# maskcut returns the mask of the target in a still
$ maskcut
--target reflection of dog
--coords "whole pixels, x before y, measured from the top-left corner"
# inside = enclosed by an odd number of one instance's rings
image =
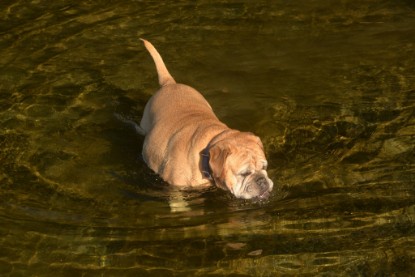
[[[273,187],[273,182],[268,178],[266,170],[267,163],[260,139],[253,134],[230,129],[217,119],[210,106],[203,96],[193,88],[183,84],[177,84],[168,71],[160,55],[150,42],[143,40],[145,46],[154,60],[158,73],[159,83],[161,87],[146,105],[140,125],[139,132],[145,136],[143,148],[143,157],[148,166],[157,173],[167,182],[176,186],[188,187],[207,186],[213,182],[222,189],[228,190],[238,198],[267,198]]]

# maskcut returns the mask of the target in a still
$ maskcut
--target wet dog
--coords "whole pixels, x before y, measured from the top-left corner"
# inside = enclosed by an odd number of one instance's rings
[[[142,39],[145,46],[154,60],[157,70],[160,88],[150,99],[145,107],[143,116],[138,131],[145,136],[142,155],[147,165],[167,182],[172,185],[182,187],[202,187],[214,184],[223,189],[230,191],[235,197],[245,199],[258,198],[263,199],[268,197],[273,187],[273,183],[266,174],[267,162],[261,140],[253,134],[248,132],[242,132],[229,128],[217,118],[208,102],[198,91],[187,85],[176,83],[168,71],[160,55],[151,43]]]

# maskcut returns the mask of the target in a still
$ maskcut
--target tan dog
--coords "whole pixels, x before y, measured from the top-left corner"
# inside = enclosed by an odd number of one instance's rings
[[[230,129],[216,117],[208,103],[202,95],[194,89],[184,84],[177,84],[168,71],[160,55],[151,43],[142,39],[146,48],[150,53],[155,63],[161,88],[151,98],[146,105],[140,125],[139,131],[145,138],[143,149],[143,157],[148,166],[170,184],[185,187],[197,187],[210,185],[214,182],[220,188],[228,190],[238,198],[267,198],[273,187],[273,182],[268,178],[266,170],[267,164],[262,144],[259,138],[253,134]]]

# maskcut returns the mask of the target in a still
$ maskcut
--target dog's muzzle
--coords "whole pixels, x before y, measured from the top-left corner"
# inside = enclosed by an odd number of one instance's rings
[[[255,176],[247,186],[245,190],[248,195],[252,198],[267,199],[270,195],[270,184],[266,177],[262,175],[257,175],[259,176]]]

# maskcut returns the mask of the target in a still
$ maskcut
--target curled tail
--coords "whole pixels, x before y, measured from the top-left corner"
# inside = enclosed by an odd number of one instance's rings
[[[149,52],[153,59],[156,66],[160,86],[170,85],[171,84],[175,84],[176,82],[175,81],[168,71],[160,55],[153,45],[148,41],[140,38],[143,41],[146,48]]]

